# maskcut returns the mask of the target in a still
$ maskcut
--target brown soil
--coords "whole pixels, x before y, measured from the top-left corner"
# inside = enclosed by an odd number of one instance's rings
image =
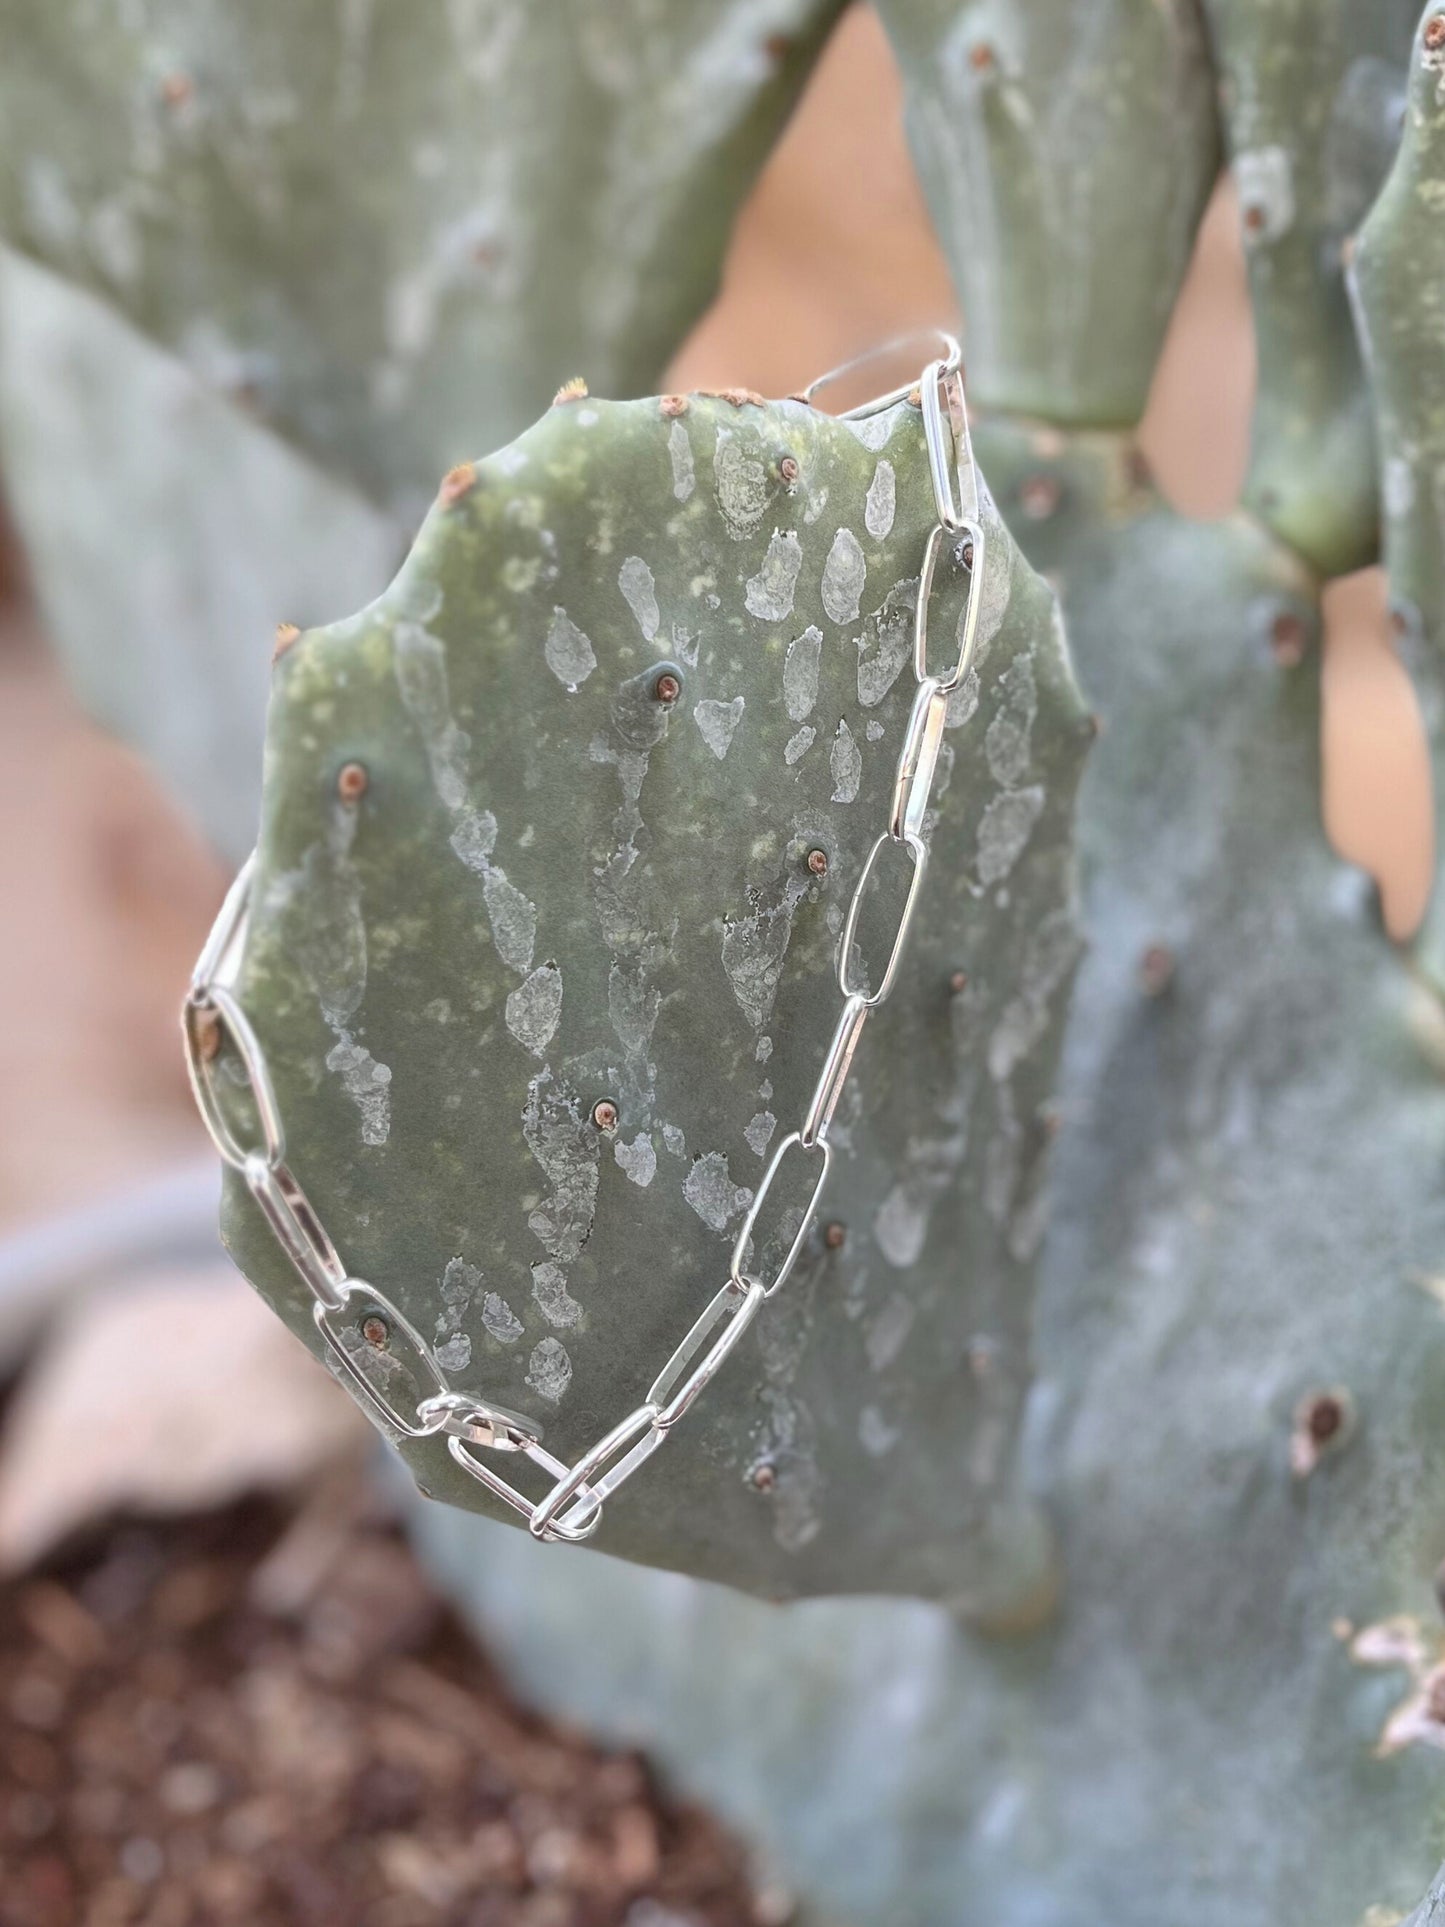
[[[783,1927],[788,1903],[755,1887],[743,1849],[704,1814],[665,1798],[638,1756],[607,1752],[520,1709],[385,1519],[372,1516],[358,1475],[340,1475],[299,1515],[259,1500],[180,1523],[121,1522],[0,1593],[0,1927],[635,1927]]]

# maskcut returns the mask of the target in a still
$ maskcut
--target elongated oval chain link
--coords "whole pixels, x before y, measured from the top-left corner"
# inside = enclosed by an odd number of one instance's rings
[[[245,941],[255,856],[239,872],[202,952],[182,1009],[182,1027],[189,1072],[200,1113],[221,1157],[240,1175],[311,1296],[316,1326],[344,1381],[382,1428],[406,1438],[444,1434],[453,1460],[525,1519],[541,1541],[581,1542],[599,1529],[605,1501],[663,1445],[797,1264],[816,1219],[833,1160],[829,1132],[868,1018],[893,992],[928,864],[923,830],[939,756],[949,697],[970,671],[977,636],[985,541],[969,434],[958,343],[943,335],[944,354],[924,369],[919,392],[937,519],[924,548],[914,626],[915,695],[897,766],[886,827],[869,850],[847,911],[836,960],[842,1011],[802,1122],[778,1144],[736,1239],[726,1281],[674,1351],[637,1407],[569,1467],[544,1448],[537,1424],[451,1386],[430,1344],[384,1292],[350,1273],[286,1159],[286,1137],[263,1048],[233,989]],[[946,674],[928,667],[928,617],[939,554],[950,543],[968,571],[968,600],[959,628],[959,654]],[[882,972],[874,984],[857,950],[865,901],[885,862],[911,866]],[[808,1204],[790,1235],[780,1217],[776,1241],[787,1247],[765,1276],[747,1268],[768,1245],[761,1232],[764,1207],[789,1160],[815,1164]],[[388,1350],[397,1346],[425,1389],[413,1406],[394,1398],[368,1376],[356,1319],[376,1315],[386,1322]],[[489,1454],[522,1456],[546,1474],[551,1487],[535,1502],[487,1461]],[[232,1077],[254,1108],[256,1143],[244,1143],[222,1102],[221,1077]],[[912,391],[907,386],[847,412],[851,420],[891,405]],[[819,378],[802,397],[860,365],[860,361]]]

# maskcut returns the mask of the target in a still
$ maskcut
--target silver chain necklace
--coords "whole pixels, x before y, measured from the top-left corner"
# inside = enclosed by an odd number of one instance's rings
[[[801,1123],[778,1143],[734,1244],[725,1282],[666,1362],[641,1403],[570,1466],[546,1450],[537,1424],[451,1387],[432,1347],[384,1293],[350,1273],[287,1160],[285,1133],[263,1047],[234,992],[246,936],[255,853],[238,873],[198,960],[181,1012],[187,1063],[198,1106],[217,1152],[241,1177],[313,1299],[314,1321],[341,1375],[375,1421],[408,1438],[445,1434],[451,1457],[490,1492],[524,1516],[538,1540],[578,1542],[598,1531],[605,1501],[658,1450],[721,1368],[765,1304],[788,1281],[814,1224],[831,1167],[830,1127],[867,1020],[893,991],[926,871],[927,851],[922,832],[939,757],[949,699],[968,674],[975,647],[985,549],[957,341],[944,334],[944,354],[926,365],[918,385],[937,520],[924,545],[914,623],[914,700],[898,761],[886,825],[866,857],[848,909],[837,952],[836,977],[844,1005]],[[341,1338],[353,1296],[376,1309],[435,1388],[407,1413],[369,1380]],[[767,1278],[747,1269],[763,1207],[788,1157],[817,1161],[809,1202],[785,1255]],[[911,868],[885,966],[875,988],[855,965],[855,946],[865,895],[881,866],[904,858]],[[928,665],[928,614],[939,551],[949,541],[970,573],[957,660],[945,674]],[[232,1048],[255,1107],[261,1143],[242,1144],[221,1108],[210,1066],[224,1038]],[[551,1487],[534,1503],[487,1461],[520,1454],[547,1474]],[[916,392],[910,383],[846,412],[845,420],[875,414]],[[821,389],[874,358],[871,354],[819,377],[798,398],[810,402]]]

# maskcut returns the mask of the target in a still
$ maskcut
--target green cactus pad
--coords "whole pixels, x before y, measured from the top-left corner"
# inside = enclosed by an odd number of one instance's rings
[[[974,406],[1090,426],[1134,424],[1143,412],[1152,373],[1218,164],[1218,137],[1207,44],[1193,0],[881,0],[879,9],[904,71],[909,141],[968,324],[965,347]]]
[[[589,4],[413,6],[401,0],[320,8],[281,1],[0,0],[0,236],[105,298],[225,393],[380,500],[419,506],[446,465],[514,436],[577,371],[610,393],[645,392],[714,292],[730,226],[838,13],[841,0],[645,0],[619,8]]]
[[[1220,73],[1221,105],[1239,198],[1258,353],[1257,399],[1246,501],[1262,520],[1324,574],[1339,574],[1372,561],[1377,551],[1378,522],[1370,396],[1361,365],[1343,274],[1347,245],[1385,178],[1398,140],[1408,51],[1420,0],[1204,0]]]
[[[1445,1826],[1445,1763],[1426,1703],[1445,1645],[1432,1578],[1445,1547],[1445,1321],[1439,1297],[1445,1098],[1411,1028],[1418,1004],[1375,924],[1365,880],[1332,857],[1319,831],[1316,589],[1293,556],[1242,515],[1205,528],[1177,518],[1143,482],[1128,439],[984,428],[977,444],[1003,512],[1028,529],[1033,559],[1060,587],[1084,686],[1104,722],[1079,795],[1087,951],[1076,986],[1060,1088],[1061,1125],[1036,1319],[1037,1375],[1023,1435],[1024,1480],[1061,1527],[1061,1595],[1056,1623],[1028,1640],[981,1640],[921,1604],[818,1602],[772,1614],[722,1592],[559,1555],[561,1580],[527,1543],[425,1508],[414,1521],[422,1543],[532,1695],[655,1748],[670,1773],[768,1844],[800,1886],[858,1927],[1370,1927],[1407,1912],[1431,1877]]]
[[[305,634],[281,659],[273,698],[255,909],[240,992],[274,1064],[294,1165],[354,1273],[377,1283],[436,1345],[454,1384],[542,1422],[547,1448],[569,1463],[630,1410],[725,1276],[730,1243],[773,1146],[800,1118],[841,1006],[832,964],[845,906],[885,812],[912,691],[911,614],[933,508],[920,411],[906,402],[856,423],[741,397],[561,405],[507,449],[450,479],[396,582],[354,620]],[[1038,1519],[1012,1495],[1010,1451],[1026,1383],[1030,1296],[1054,1060],[1078,945],[1070,909],[1073,794],[1091,729],[1071,680],[1051,595],[1023,562],[989,504],[978,668],[953,700],[921,909],[896,991],[864,1035],[824,1216],[844,1229],[841,1249],[818,1238],[696,1413],[606,1512],[604,1548],[775,1595],[868,1590],[923,1593],[991,1618],[1037,1605],[1048,1574]],[[315,1346],[308,1303],[243,1190],[232,1188],[227,1243],[264,1295]],[[466,1507],[494,1504],[433,1438],[405,1449],[424,1489]],[[956,563],[937,580],[930,619],[936,650],[953,648],[966,582]],[[355,763],[367,773],[359,803],[338,796],[338,773]],[[662,668],[682,686],[671,705],[656,698]],[[602,1100],[618,1112],[611,1132],[592,1121]]]
[[[1445,193],[1445,37],[1434,9],[1426,8],[1412,56],[1404,131],[1395,165],[1358,238],[1350,275],[1375,412],[1382,483],[1383,542],[1395,631],[1420,696],[1435,768],[1437,865],[1445,848],[1441,814],[1445,807],[1445,396],[1445,260],[1441,216]],[[1426,975],[1445,990],[1445,909],[1438,887],[1414,950]]]

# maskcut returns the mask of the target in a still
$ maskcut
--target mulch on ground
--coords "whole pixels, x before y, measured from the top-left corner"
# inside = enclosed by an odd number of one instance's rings
[[[782,1896],[758,1890],[743,1848],[703,1812],[666,1798],[641,1758],[603,1749],[521,1709],[353,1474],[347,1487],[318,1494],[299,1515],[257,1500],[203,1518],[117,1524],[0,1591],[0,1927],[564,1927],[780,1927],[792,1917]]]

